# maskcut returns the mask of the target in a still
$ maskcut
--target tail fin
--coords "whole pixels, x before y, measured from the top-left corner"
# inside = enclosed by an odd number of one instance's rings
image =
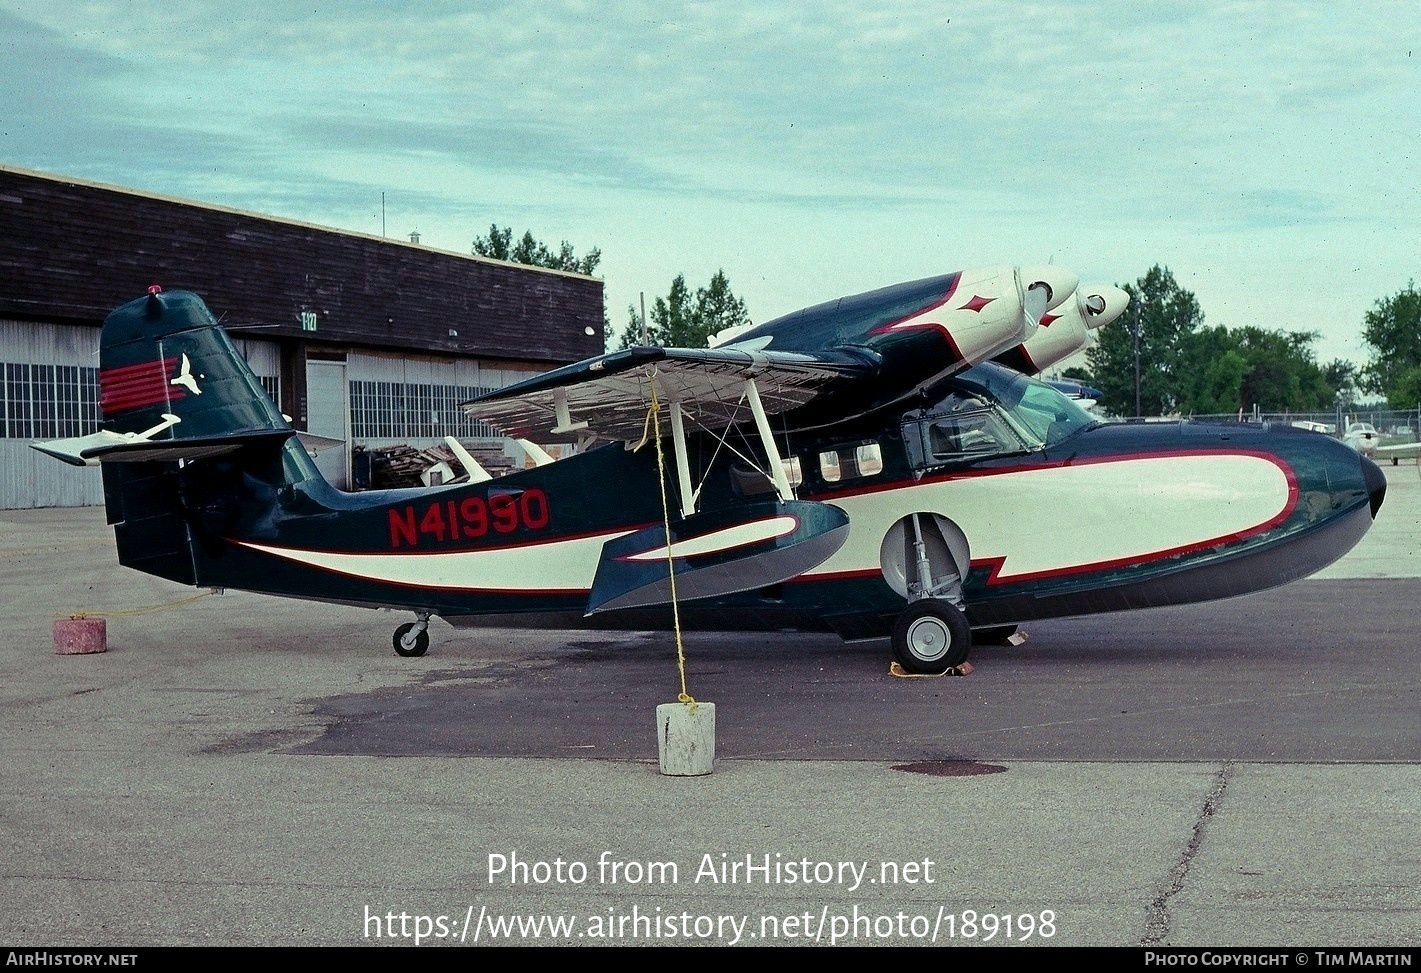
[[[291,427],[265,394],[259,382],[201,299],[188,291],[162,293],[155,289],[146,297],[121,306],[107,317],[102,331],[100,357],[100,401],[107,427],[121,433],[142,431],[177,417],[166,437],[175,442],[280,430],[290,434]]]
[[[305,481],[324,484],[313,464],[292,437],[294,432],[200,297],[185,291],[161,292],[155,286],[147,296],[117,308],[105,319],[100,342],[100,399],[104,428],[91,436],[34,444],[36,448],[66,462],[102,466],[108,522],[115,527],[121,563],[186,584],[202,584],[202,544],[241,517],[259,515],[281,488]]]

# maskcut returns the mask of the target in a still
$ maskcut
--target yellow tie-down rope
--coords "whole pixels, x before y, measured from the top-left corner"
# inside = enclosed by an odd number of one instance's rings
[[[675,635],[681,690],[677,700],[688,706],[690,712],[694,713],[698,705],[695,699],[687,691],[684,653],[671,540],[669,505],[665,482],[664,455],[659,424],[659,400],[654,370],[649,377],[651,392],[651,405],[644,427],[643,437],[633,450],[640,450],[654,433],[658,464],[658,479],[663,510],[663,524],[665,532],[671,603],[673,611],[673,627]]]
[[[91,616],[98,617],[119,617],[136,616],[165,610],[189,604],[216,593],[216,591],[204,591],[192,596],[172,602],[139,608],[108,611],[82,611],[74,613],[55,613],[55,619],[69,618],[76,620],[81,620]]]

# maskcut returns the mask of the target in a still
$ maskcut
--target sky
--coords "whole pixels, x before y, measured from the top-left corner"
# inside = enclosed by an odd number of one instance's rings
[[[1421,19],[1411,2],[1214,2],[796,2],[457,2],[141,0],[74,2],[0,0],[0,163],[396,239],[418,230],[423,244],[464,254],[494,224],[584,252],[599,247],[611,323],[619,331],[642,293],[649,305],[681,273],[694,290],[722,270],[757,322],[846,294],[973,266],[1055,262],[1096,283],[1132,283],[1158,263],[1197,298],[1208,324],[1318,332],[1317,360],[1371,360],[1360,333],[1368,309],[1408,286],[1421,264]]]

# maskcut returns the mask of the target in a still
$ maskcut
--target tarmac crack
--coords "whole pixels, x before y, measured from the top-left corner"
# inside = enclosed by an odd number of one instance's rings
[[[1162,889],[1150,904],[1140,945],[1147,948],[1162,945],[1170,933],[1172,921],[1170,903],[1173,897],[1183,890],[1188,875],[1204,841],[1207,825],[1220,807],[1232,776],[1234,761],[1227,761],[1220,768],[1197,816],[1188,841]]]

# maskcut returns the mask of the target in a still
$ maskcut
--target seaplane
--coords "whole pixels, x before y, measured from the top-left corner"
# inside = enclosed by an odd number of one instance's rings
[[[1381,469],[1334,438],[1278,424],[1101,422],[1034,375],[1077,348],[1129,303],[1122,289],[1085,286],[1065,268],[1000,265],[934,276],[851,296],[715,336],[707,349],[631,347],[553,370],[466,402],[467,412],[521,441],[575,443],[572,454],[503,475],[420,489],[343,492],[328,484],[200,296],[157,288],[109,314],[100,335],[100,432],[32,445],[61,461],[100,466],[121,564],[188,586],[243,590],[414,613],[391,638],[399,656],[423,656],[435,617],[457,626],[659,630],[819,631],[847,640],[887,639],[894,663],[910,674],[940,674],[963,665],[974,645],[1000,644],[1030,620],[1203,601],[1252,592],[1306,576],[1340,557],[1366,533],[1386,493]]]

